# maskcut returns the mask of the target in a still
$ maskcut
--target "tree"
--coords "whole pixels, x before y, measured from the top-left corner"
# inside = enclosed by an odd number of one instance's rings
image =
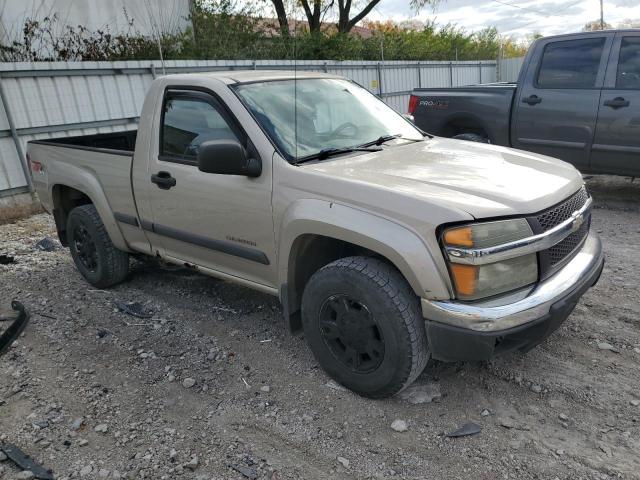
[[[625,19],[619,23],[617,27],[619,29],[621,29],[640,28],[640,19]]]
[[[338,31],[341,33],[348,33],[359,22],[365,18],[380,1],[381,0],[374,0],[365,2],[362,9],[351,18],[351,10],[353,6],[352,0],[338,0]]]
[[[609,24],[605,22],[603,27],[601,24],[600,20],[589,21],[583,28],[583,31],[587,32],[592,31],[597,31],[601,30],[612,29],[613,27]]]
[[[308,25],[310,33],[320,32],[322,23],[322,19],[328,10],[332,9],[336,0],[325,1],[327,0],[299,0],[295,1],[279,0],[270,0],[274,8],[282,35],[286,37],[289,36],[289,22],[287,10],[293,7],[301,6],[307,18]]]
[[[364,1],[352,0],[269,0],[274,7],[282,35],[289,36],[289,24],[287,10],[287,6],[302,7],[308,22],[309,31],[313,33],[320,32],[323,17],[332,12],[337,14],[337,28],[339,33],[348,33],[361,21],[379,4],[381,0],[368,0]],[[412,4],[417,10],[427,5],[436,5],[441,0],[412,0]]]
[[[289,25],[287,11],[286,6],[284,0],[270,0],[275,10],[278,21],[280,27],[281,35],[284,37],[289,37]]]

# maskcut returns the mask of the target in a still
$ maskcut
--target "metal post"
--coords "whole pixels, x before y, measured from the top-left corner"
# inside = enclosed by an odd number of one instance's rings
[[[323,67],[324,73],[328,73],[328,65],[326,61],[325,60]]]
[[[157,77],[155,66],[153,63],[151,63],[150,68],[153,80],[154,78],[154,81]]]
[[[451,60],[450,65],[450,86],[452,87],[454,86],[453,81],[453,63]]]
[[[420,62],[418,62],[418,63],[418,88],[421,88],[422,86],[421,66]]]
[[[253,65],[253,70],[257,70],[257,64],[256,60],[253,60],[252,67]]]
[[[479,61],[479,65],[478,63],[479,69],[479,83],[482,84],[482,64],[480,60]]]
[[[32,181],[27,163],[13,119],[11,113],[8,102],[7,101],[2,82],[2,78],[0,75],[0,102],[2,103],[10,129],[11,135],[13,139],[22,169],[30,191],[32,194],[34,190]]]
[[[382,74],[382,66],[380,62],[378,62],[377,67],[378,85],[379,93],[379,97],[383,99],[383,93]]]

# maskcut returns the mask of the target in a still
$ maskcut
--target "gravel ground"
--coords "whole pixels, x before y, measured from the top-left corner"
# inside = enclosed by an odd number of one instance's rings
[[[288,337],[276,299],[186,270],[137,262],[127,282],[109,291],[94,290],[79,276],[66,249],[44,252],[33,247],[39,239],[56,236],[50,216],[40,215],[0,227],[0,253],[15,254],[16,264],[0,265],[0,305],[8,306],[13,298],[22,301],[33,315],[29,327],[8,353],[0,359],[0,440],[16,444],[55,472],[56,478],[242,479],[247,478],[288,479],[394,478],[467,479],[585,479],[640,478],[640,306],[637,273],[640,269],[640,184],[616,177],[594,177],[587,180],[596,201],[593,226],[603,238],[608,260],[600,283],[585,295],[571,317],[549,340],[526,355],[508,355],[484,364],[445,364],[431,361],[408,395],[382,401],[365,400],[335,385],[318,367],[302,339]],[[141,302],[154,316],[142,320],[117,310],[115,302]],[[469,422],[479,424],[483,430],[475,436],[448,439],[443,435]],[[19,470],[7,460],[0,463],[0,479],[20,478]]]

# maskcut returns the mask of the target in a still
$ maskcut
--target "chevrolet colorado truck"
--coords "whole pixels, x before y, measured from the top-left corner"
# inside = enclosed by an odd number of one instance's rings
[[[78,270],[90,284],[103,289],[125,280],[131,255],[150,255],[280,297],[286,323],[292,332],[302,332],[317,360],[332,378],[361,395],[379,399],[399,392],[420,374],[430,357],[447,361],[488,359],[501,352],[530,349],[544,339],[566,319],[583,293],[598,281],[604,262],[600,240],[590,229],[592,201],[575,167],[548,157],[494,146],[428,136],[361,86],[340,77],[314,73],[235,71],[206,74],[170,75],[155,79],[145,97],[138,130],[29,142],[28,155],[34,184],[45,208],[53,213],[60,241],[69,248]]]
[[[516,84],[503,83],[440,89],[416,89],[410,98],[409,113],[413,115],[417,126],[425,131],[442,136],[513,147],[556,157],[571,163],[583,172],[640,176],[640,123],[637,118],[640,105],[640,30],[603,31],[556,36],[539,39],[529,49]]]

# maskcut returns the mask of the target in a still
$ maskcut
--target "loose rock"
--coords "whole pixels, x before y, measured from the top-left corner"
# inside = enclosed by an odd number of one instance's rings
[[[182,384],[184,388],[189,388],[193,387],[196,383],[196,380],[192,378],[188,377],[183,380]]]
[[[94,431],[100,433],[107,433],[108,429],[108,425],[106,424],[100,424],[95,427],[94,426]]]
[[[399,419],[397,419],[393,421],[390,428],[397,432],[406,432],[408,429],[407,423],[403,420]]]
[[[184,467],[192,471],[196,470],[199,464],[199,461],[197,456],[193,456],[190,461],[184,464]]]

